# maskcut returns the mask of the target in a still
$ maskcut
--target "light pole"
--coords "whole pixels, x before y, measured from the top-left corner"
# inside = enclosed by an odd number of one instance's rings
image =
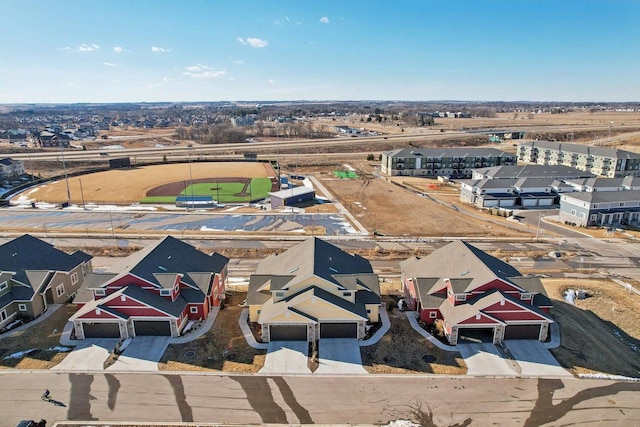
[[[192,175],[191,158],[191,154],[192,150],[189,146],[188,151],[188,159],[189,167],[190,183],[191,195],[191,199],[192,209],[194,206],[194,198],[193,179]],[[188,208],[188,203],[187,206]]]
[[[541,219],[543,215],[541,214],[539,214],[538,225],[537,224],[536,237],[535,239],[537,243],[539,240],[540,231]]]
[[[80,189],[81,193],[82,205],[83,209],[86,210],[85,200],[84,199],[82,183],[80,178],[79,177]]]
[[[614,121],[610,121],[608,135],[608,144],[610,144],[611,138],[611,133],[613,122]]]
[[[64,149],[63,151],[64,146],[62,142],[60,146],[61,150],[61,158],[63,166],[63,172],[66,184],[67,196],[67,205],[69,205],[71,201],[70,190],[68,179],[68,176],[66,170],[66,165],[64,157]]]
[[[112,236],[115,240],[115,230],[114,230],[112,214],[111,210],[109,210],[110,225],[111,225]]]

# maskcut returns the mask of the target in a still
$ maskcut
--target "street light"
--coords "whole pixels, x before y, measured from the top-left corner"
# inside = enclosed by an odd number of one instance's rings
[[[188,161],[189,167],[190,181],[191,195],[191,199],[192,209],[194,206],[194,198],[193,179],[192,175],[191,158],[191,154],[192,148],[188,146]],[[187,202],[187,211],[188,209],[189,204]]]
[[[66,184],[67,196],[67,205],[69,205],[71,201],[70,190],[66,168],[66,165],[64,157],[64,149],[63,151],[64,146],[62,142],[60,146],[61,150],[61,158],[63,166],[63,172]]]
[[[535,239],[537,243],[539,241],[540,229],[541,223],[541,219],[543,216],[544,215],[540,214],[539,215],[538,223],[536,233],[536,237]]]

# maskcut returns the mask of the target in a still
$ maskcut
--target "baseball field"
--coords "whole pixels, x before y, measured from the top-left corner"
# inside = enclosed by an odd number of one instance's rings
[[[61,203],[67,201],[67,180],[71,204],[95,203],[99,204],[166,203],[174,204],[177,196],[199,197],[210,196],[219,203],[249,202],[265,198],[270,191],[279,190],[275,171],[269,163],[255,162],[193,162],[191,163],[166,164],[126,169],[116,169],[83,175],[44,184],[22,194],[36,202]]]

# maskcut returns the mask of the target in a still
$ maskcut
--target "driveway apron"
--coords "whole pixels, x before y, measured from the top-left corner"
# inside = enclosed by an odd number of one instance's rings
[[[311,372],[308,366],[308,352],[309,344],[305,341],[269,341],[264,367],[258,372],[264,374],[310,374]]]
[[[512,366],[504,359],[495,345],[490,343],[459,343],[457,346],[468,368],[467,375],[476,376],[505,376],[514,377],[519,375],[517,364],[511,361],[514,366]]]
[[[544,344],[536,340],[508,340],[504,342],[514,358],[520,366],[522,371],[521,376],[556,377],[571,377],[574,376],[560,366],[557,361],[544,345]]]
[[[319,356],[319,364],[315,374],[367,374],[367,372],[362,366],[362,362],[359,343],[357,339],[353,338],[322,338],[319,342],[318,354]]]

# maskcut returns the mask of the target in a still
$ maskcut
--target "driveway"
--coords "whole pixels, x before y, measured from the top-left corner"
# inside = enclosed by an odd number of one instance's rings
[[[467,375],[474,376],[508,376],[512,377],[519,376],[519,366],[513,361],[505,360],[495,345],[491,343],[474,343],[466,342],[457,344],[457,346],[468,367]]]
[[[544,345],[544,344],[536,340],[506,340],[504,343],[520,367],[522,376],[551,377],[572,377],[574,376],[560,366],[557,361]]]
[[[362,366],[360,347],[358,340],[354,338],[322,338],[319,342],[319,347],[318,351],[319,359],[319,364],[315,373],[320,374],[367,374],[367,372]]]
[[[269,341],[264,367],[258,373],[271,374],[310,374],[311,372],[308,366],[308,352],[309,344],[305,341]]]
[[[118,338],[104,338],[102,339],[93,339],[79,340],[74,342],[75,348],[66,356],[62,362],[52,368],[52,370],[62,370],[85,371],[104,370],[104,363],[118,342]]]
[[[108,367],[107,370],[112,371],[158,371],[158,363],[166,349],[171,337],[161,336],[139,336],[132,339],[129,344],[118,358],[115,363]]]

